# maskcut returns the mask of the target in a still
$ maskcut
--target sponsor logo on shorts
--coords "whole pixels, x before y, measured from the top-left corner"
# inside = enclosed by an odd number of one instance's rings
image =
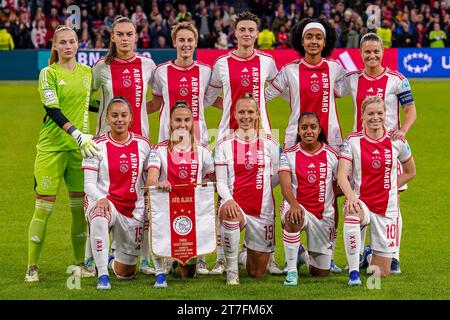
[[[177,234],[182,236],[185,235],[186,235],[191,232],[193,224],[190,218],[186,216],[178,216],[173,222],[173,228]]]

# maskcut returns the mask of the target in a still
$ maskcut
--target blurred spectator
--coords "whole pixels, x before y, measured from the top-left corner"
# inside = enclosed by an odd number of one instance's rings
[[[52,22],[56,22],[56,26],[57,26],[63,23],[62,22],[61,18],[58,15],[58,10],[56,7],[52,7],[50,11],[50,15],[47,20],[46,28],[49,29],[51,29]],[[87,13],[87,10],[86,11]],[[53,34],[52,35],[53,37]]]
[[[277,16],[273,21],[272,26],[272,30],[277,33],[281,25],[283,25],[287,22],[287,18],[285,14],[285,12],[282,6],[280,5],[277,11]]]
[[[286,27],[285,25],[281,25],[278,32],[277,31],[276,40],[276,48],[279,49],[285,49],[290,48],[289,41],[289,37],[287,32],[286,31]]]
[[[29,28],[23,23],[19,23],[19,32],[17,40],[17,44],[16,48],[19,49],[34,49],[33,44],[31,40],[31,32]]]
[[[219,49],[225,50],[228,49],[228,41],[227,36],[222,30],[222,24],[221,20],[216,20],[214,25],[215,27],[216,39],[214,44],[214,48]]]
[[[391,47],[392,35],[392,31],[390,28],[391,25],[389,21],[388,20],[384,20],[381,25],[381,27],[376,29],[376,32],[383,42],[383,47],[385,48],[389,48]]]
[[[434,27],[433,31],[431,31],[429,35],[430,47],[433,48],[444,48],[447,37],[446,33],[442,30],[441,31],[440,24],[435,22],[433,27]]]
[[[104,19],[104,24],[108,33],[111,33],[112,30],[112,26],[114,22],[115,18],[115,12],[114,8],[109,8],[107,12],[108,12],[108,14]]]
[[[163,36],[159,36],[157,40],[157,45],[153,48],[162,49],[169,48],[169,44],[168,46],[167,41],[165,37]]]
[[[88,29],[84,29],[82,32],[81,37],[79,41],[79,48],[82,49],[92,49],[93,47],[93,46]]]
[[[31,39],[35,49],[45,49],[47,48],[47,44],[46,40],[47,30],[45,26],[45,21],[43,20],[39,20],[36,25],[37,26],[33,28],[31,32]]]
[[[139,29],[143,20],[147,20],[147,17],[145,13],[144,13],[141,5],[137,5],[136,7],[136,11],[132,14],[131,19],[133,21],[134,21],[138,29]]]
[[[169,31],[170,29],[167,23],[167,21],[162,18],[161,14],[160,14],[155,17],[155,21],[150,25],[150,37],[152,40],[152,47],[157,47],[159,42],[159,37],[163,36],[166,40],[166,44],[169,39]]]
[[[9,32],[7,31],[5,26],[3,22],[0,21],[0,50],[12,50],[15,48],[15,44],[14,43],[13,38]]]
[[[176,20],[179,22],[192,20],[192,15],[191,13],[187,11],[187,7],[186,4],[182,3],[181,2],[178,6],[179,11],[177,15],[176,16]]]
[[[269,25],[265,25],[263,29],[259,34],[259,36],[257,42],[259,48],[262,49],[273,49],[275,48],[276,40],[275,35],[271,29]]]
[[[358,30],[357,32],[356,29],[355,24],[352,22],[351,22],[348,30],[347,37],[346,48],[359,48],[360,44],[359,45],[360,37]]]
[[[138,48],[145,48],[143,49],[151,48],[151,44],[150,31],[149,24],[147,20],[142,20],[141,27],[141,29],[138,36]]]

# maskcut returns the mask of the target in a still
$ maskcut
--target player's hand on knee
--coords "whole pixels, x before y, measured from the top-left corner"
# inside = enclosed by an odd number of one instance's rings
[[[157,188],[162,190],[166,192],[170,192],[172,191],[172,187],[169,181],[162,181],[157,184]]]
[[[95,209],[106,214],[110,214],[111,210],[111,208],[109,202],[106,198],[104,198],[99,200],[98,199]]]
[[[238,204],[232,199],[230,199],[223,204],[223,209],[225,212],[227,218],[233,219],[237,218],[240,213],[240,209],[241,210]]]
[[[360,215],[360,214],[363,210],[360,201],[355,197],[347,199],[344,203],[344,212],[347,214],[355,214]]]
[[[285,220],[290,223],[302,226],[303,225],[304,217],[305,212],[301,206],[297,204],[293,206],[287,211]]]

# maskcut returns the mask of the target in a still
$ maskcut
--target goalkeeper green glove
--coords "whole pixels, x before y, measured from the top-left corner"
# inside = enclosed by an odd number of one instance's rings
[[[68,130],[68,131],[75,140],[80,148],[83,157],[87,157],[92,158],[98,155],[100,150],[99,146],[97,146],[95,142],[91,139],[92,135],[86,134],[81,133],[80,131],[73,126]]]

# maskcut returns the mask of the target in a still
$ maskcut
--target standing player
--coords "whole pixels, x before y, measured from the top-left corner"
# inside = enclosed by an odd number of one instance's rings
[[[349,135],[342,145],[340,155],[338,174],[338,183],[345,195],[344,210],[345,219],[344,224],[344,241],[349,268],[349,285],[361,285],[359,274],[359,254],[361,243],[361,237],[360,228],[370,224],[370,236],[373,253],[368,258],[371,271],[380,276],[386,276],[390,274],[391,260],[398,249],[399,243],[398,231],[399,219],[398,189],[414,177],[416,172],[414,160],[409,146],[404,138],[392,140],[392,132],[385,129],[386,106],[381,98],[377,96],[370,96],[363,100],[361,108],[363,127],[362,131]],[[404,172],[398,176],[397,170],[400,161],[403,166]],[[348,178],[352,168],[353,190]]]
[[[239,14],[235,22],[235,34],[237,41],[237,49],[219,58],[214,64],[211,78],[205,100],[214,101],[223,90],[223,112],[218,131],[218,140],[223,138],[228,134],[238,128],[237,122],[234,116],[236,101],[246,93],[251,93],[256,101],[262,120],[262,127],[269,135],[271,132],[270,123],[267,115],[264,89],[265,83],[272,81],[275,77],[278,71],[273,57],[254,48],[258,35],[259,20],[257,16],[247,11],[245,11]],[[219,238],[218,245],[218,255],[216,265],[211,272],[213,274],[221,274],[224,270],[224,261],[223,250]],[[269,263],[269,273],[282,274],[282,272],[276,265],[272,254]]]
[[[247,228],[244,242],[247,252],[246,267],[248,274],[252,277],[261,277],[266,273],[270,254],[275,248],[275,236],[274,229],[275,225],[274,202],[272,188],[278,183],[279,143],[274,140],[261,129],[261,119],[257,101],[251,95],[247,94],[236,101],[234,115],[238,128],[234,133],[218,142],[215,155],[218,194],[221,198],[221,204],[219,208],[219,218],[222,225],[222,240],[225,245],[224,249],[227,262],[227,285],[239,285],[238,260],[238,248],[240,240],[240,229]]]
[[[403,139],[411,128],[416,119],[416,109],[409,82],[402,74],[381,65],[383,57],[383,46],[381,38],[376,33],[367,33],[362,38],[360,42],[360,48],[361,56],[365,66],[363,70],[348,73],[343,80],[338,83],[337,90],[339,95],[343,96],[351,94],[353,99],[354,111],[354,123],[353,132],[362,131],[361,105],[363,100],[368,96],[376,95],[382,98],[385,102],[387,108],[385,125],[387,130],[392,130],[392,140]],[[399,260],[399,249],[392,260],[391,273],[401,274]],[[361,235],[362,243],[360,253],[363,258],[366,229],[364,227]],[[402,227],[402,218],[400,214],[399,221],[399,243],[401,239]],[[403,125],[400,122],[400,105],[402,106],[404,117]],[[370,251],[370,247],[366,247],[366,256]],[[401,191],[406,190],[406,184],[403,188],[399,189]],[[363,266],[368,264],[364,261],[361,261]]]
[[[90,68],[77,62],[75,57],[78,47],[78,41],[76,33],[67,26],[59,26],[54,32],[52,51],[48,67],[41,70],[39,78],[39,90],[40,97],[46,111],[46,116],[40,133],[34,170],[36,201],[34,214],[29,227],[28,260],[28,269],[24,281],[31,282],[39,281],[37,266],[45,238],[48,219],[53,209],[57,193],[62,180],[66,182],[70,200],[70,206],[72,214],[71,235],[75,264],[82,266],[87,232],[83,209],[84,196],[83,175],[81,168],[82,155],[92,157],[97,154],[96,146],[87,133],[89,126],[89,104],[92,79],[92,73]]]
[[[149,130],[146,103],[146,97],[148,88],[151,84],[156,66],[154,62],[149,58],[135,54],[135,45],[137,41],[136,27],[133,21],[126,17],[118,16],[113,24],[112,28],[109,51],[107,55],[99,60],[93,68],[94,81],[93,84],[93,91],[101,90],[101,95],[97,131],[98,136],[107,132],[109,128],[106,122],[106,108],[108,104],[114,96],[123,96],[130,102],[132,110],[133,120],[130,129],[131,132],[147,137],[149,136]]]
[[[210,181],[215,181],[214,168],[211,152],[206,145],[198,144],[195,132],[195,122],[191,106],[185,101],[181,100],[175,103],[170,112],[169,139],[161,142],[155,148],[150,157],[150,167],[148,177],[147,185],[156,185],[165,191],[170,192],[174,186],[181,184],[191,184],[193,176],[195,179],[195,183],[201,183],[204,176],[208,177]],[[156,276],[155,287],[159,288],[163,288],[167,287],[166,276],[164,268],[163,258],[154,258]],[[196,259],[193,259],[185,265],[179,264],[180,273],[184,277],[193,277],[196,273]]]
[[[303,257],[309,269],[310,274],[314,276],[327,276],[330,271],[335,223],[334,191],[337,172],[338,156],[336,152],[326,144],[325,134],[321,129],[318,116],[310,111],[301,115],[299,120],[297,144],[290,148],[286,149],[280,158],[280,167],[279,171],[280,183],[284,199],[281,209],[281,217],[283,228],[283,242],[287,264],[287,275],[284,285],[293,286],[297,285],[298,279],[297,263],[300,246],[300,231],[305,230],[307,234],[308,246],[308,253],[302,247],[300,251],[305,253]]]
[[[173,41],[173,45],[177,52],[177,56],[175,60],[164,63],[158,66],[155,72],[153,84],[153,97],[152,101],[148,103],[148,112],[151,113],[161,109],[160,116],[159,142],[169,139],[169,134],[171,107],[174,106],[176,101],[183,100],[190,106],[193,116],[196,136],[196,140],[204,144],[208,144],[208,134],[204,115],[205,101],[204,97],[206,92],[211,75],[211,68],[208,66],[193,60],[194,53],[198,40],[198,32],[194,25],[188,22],[181,22],[174,26],[171,34]],[[197,270],[197,274],[209,274],[204,257],[199,257],[198,261]],[[217,104],[221,106],[221,99],[218,99]]]
[[[177,56],[175,60],[164,63],[158,66],[155,72],[153,83],[153,98],[151,102],[147,103],[149,114],[160,109],[160,124],[159,137],[158,141],[163,141],[169,139],[170,114],[172,105],[173,107],[176,101],[183,100],[187,102],[191,109],[193,114],[197,141],[207,145],[208,141],[208,135],[204,116],[205,100],[205,95],[211,75],[211,67],[194,60],[193,59],[198,39],[198,32],[194,25],[188,22],[181,22],[174,26],[171,34],[173,41],[173,45],[177,52]],[[221,99],[219,99],[216,104],[221,107]]]
[[[133,21],[126,17],[118,16],[113,23],[112,28],[109,51],[107,55],[99,60],[93,68],[93,90],[101,90],[101,95],[99,113],[97,127],[97,134],[100,135],[110,131],[106,119],[106,108],[113,96],[124,96],[130,103],[132,111],[133,121],[129,130],[134,133],[149,138],[149,128],[146,103],[147,90],[152,81],[156,65],[150,58],[140,56],[135,53],[135,45],[138,39],[136,32],[136,27]],[[149,262],[148,228],[146,223],[140,269],[143,273],[149,274],[154,273]]]
[[[150,151],[150,145],[147,139],[128,130],[131,125],[132,115],[131,107],[128,101],[122,97],[114,97],[106,108],[106,118],[110,131],[95,140],[101,155],[100,160],[96,158],[83,160],[83,167],[85,176],[86,208],[86,216],[89,222],[90,238],[93,255],[98,272],[98,282],[97,289],[111,289],[108,268],[109,263],[117,278],[122,280],[131,279],[135,275],[137,260],[140,253],[145,219],[144,188],[144,173],[148,168],[148,159]],[[114,252],[114,258],[108,262],[108,255],[110,239],[108,230],[112,230],[112,248]]]
[[[298,51],[302,59],[293,61],[282,68],[276,78],[266,90],[266,96],[269,101],[278,95],[288,93],[290,97],[291,112],[285,136],[285,149],[296,144],[298,121],[301,113],[308,112],[314,112],[319,116],[320,126],[324,133],[330,147],[337,151],[342,141],[342,136],[335,103],[335,85],[345,75],[345,71],[337,62],[323,59],[330,56],[335,46],[336,38],[336,33],[328,21],[321,19],[313,19],[305,18],[292,29],[291,40],[293,48]],[[342,272],[340,268],[335,265],[333,259],[331,259],[331,272]],[[337,232],[338,219],[337,202],[336,204],[336,226],[335,231]]]

